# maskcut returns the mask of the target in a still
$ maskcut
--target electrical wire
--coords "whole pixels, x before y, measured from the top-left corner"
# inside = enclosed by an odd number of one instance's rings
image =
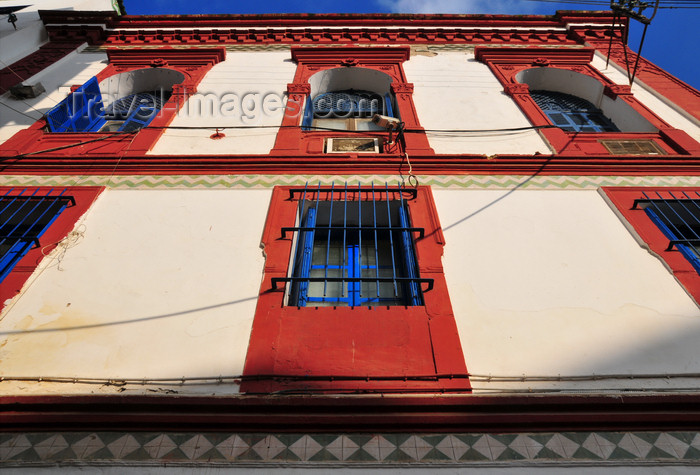
[[[187,377],[149,378],[102,378],[59,376],[0,376],[0,382],[16,381],[70,383],[117,385],[174,385],[178,386],[204,384],[239,384],[243,381],[277,380],[298,381],[433,381],[444,379],[468,379],[473,382],[492,383],[516,382],[520,383],[537,382],[590,382],[608,380],[623,380],[636,381],[682,379],[700,379],[700,373],[635,374],[594,374],[570,376],[525,376],[504,376],[463,373],[457,374],[403,375],[387,375],[377,376],[355,375],[294,375],[276,374],[246,375],[242,374],[230,375]],[[700,387],[685,388],[700,391]],[[626,388],[632,390],[642,390],[646,388]],[[599,388],[591,388],[597,392]],[[678,388],[666,388],[673,390]],[[489,388],[479,388],[485,390]]]
[[[41,114],[41,117],[37,118],[31,116],[11,106],[4,102],[0,101],[0,105],[3,105],[8,108],[34,121],[40,120],[43,116],[43,115],[44,114],[37,110],[32,107],[35,111]]]
[[[68,144],[63,146],[55,147],[38,151],[31,152],[19,154],[18,153],[17,157],[22,157],[55,151],[66,149],[83,145],[96,142],[107,140],[111,138],[122,136],[126,136],[133,135],[135,138],[135,135],[138,130],[134,131],[126,132],[113,132],[108,135],[89,140],[81,141],[76,143]],[[132,140],[133,143],[133,137]]]
[[[541,3],[548,3],[588,5],[605,7],[609,8],[611,2],[594,0],[581,0],[583,1],[575,0],[524,0],[522,1]],[[700,8],[700,2],[696,0],[689,0],[685,1],[681,0],[672,0],[667,2],[661,1],[660,4],[659,9],[696,9]]]
[[[404,133],[437,133],[456,134],[460,133],[467,134],[484,133],[513,132],[544,129],[557,127],[553,125],[541,125],[539,126],[531,126],[512,128],[490,129],[434,129],[410,130],[405,130]],[[217,129],[222,131],[229,129],[269,129],[298,128],[298,126],[228,126],[224,127],[204,126],[160,126],[152,127],[148,126],[149,129],[167,130],[213,130]],[[110,139],[116,136],[127,135],[135,135],[139,130],[128,132],[111,132],[107,135],[93,139],[81,141],[61,146],[17,155],[17,157],[22,157],[29,156],[61,150]],[[367,131],[350,131],[341,129],[337,129],[318,127],[314,127],[314,129],[339,132],[349,132],[363,135],[367,135]],[[39,120],[21,112],[13,108],[2,102],[0,103],[33,120]]]

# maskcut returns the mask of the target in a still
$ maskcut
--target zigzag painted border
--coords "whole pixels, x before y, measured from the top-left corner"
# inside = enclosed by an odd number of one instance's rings
[[[195,175],[75,176],[27,176],[5,175],[0,177],[0,186],[105,186],[118,189],[199,188],[267,188],[280,185],[302,185],[307,182],[316,184],[329,185],[333,182],[353,184],[386,183],[394,184],[400,179],[395,175]],[[418,177],[419,183],[437,188],[464,189],[595,189],[602,186],[700,186],[700,177],[688,176],[526,176],[510,175],[505,176],[487,175],[432,175]]]

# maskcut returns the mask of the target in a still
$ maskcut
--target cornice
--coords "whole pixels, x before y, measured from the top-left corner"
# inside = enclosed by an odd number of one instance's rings
[[[271,43],[328,45],[333,44],[373,44],[390,45],[398,43],[475,44],[491,43],[500,44],[576,44],[576,38],[567,31],[575,27],[606,31],[613,19],[608,12],[558,12],[553,16],[475,15],[398,15],[384,14],[352,15],[332,14],[212,15],[120,16],[107,12],[80,12],[42,11],[41,15],[53,42],[79,36],[88,37],[90,44],[121,45],[194,44],[267,44]],[[100,37],[95,37],[95,33],[87,34],[85,29],[97,29]]]
[[[239,28],[258,27],[331,26],[352,26],[373,27],[391,25],[402,26],[456,26],[463,27],[486,26],[510,26],[516,23],[521,26],[526,27],[598,23],[607,25],[612,23],[612,13],[608,11],[558,11],[553,15],[513,15],[461,14],[272,14],[250,15],[230,14],[208,15],[118,15],[114,12],[78,11],[45,11],[40,11],[40,15],[45,24],[81,24],[106,22],[110,28],[128,27],[133,28],[149,27],[157,24],[163,27],[203,27],[235,27]]]
[[[700,397],[696,394],[638,395],[626,394],[623,398],[618,394],[603,395],[584,394],[580,395],[527,395],[493,396],[470,395],[366,396],[362,397],[253,395],[218,397],[100,395],[78,396],[0,396],[0,422],[4,431],[33,430],[119,430],[137,428],[141,430],[183,429],[260,431],[283,427],[285,431],[312,430],[376,431],[381,430],[454,431],[475,430],[487,432],[562,430],[684,430],[697,427],[700,422]]]
[[[526,48],[500,47],[499,48],[477,47],[475,51],[476,60],[486,62],[511,63],[523,64],[521,63],[532,63],[536,66],[547,66],[551,64],[563,63],[570,64],[588,64],[592,60],[595,49],[591,48],[560,48],[556,49],[548,48],[536,48],[538,47]]]
[[[196,66],[215,64],[224,60],[226,53],[225,48],[221,47],[215,48],[200,48],[187,50],[185,55],[182,49],[164,47],[156,50],[158,58],[164,61],[167,65]],[[151,63],[154,57],[154,50],[128,49],[120,49],[115,48],[107,50],[107,54],[110,64],[117,66],[140,66]]]
[[[374,47],[370,49],[362,47],[317,47],[311,48],[297,47],[293,47],[291,51],[292,59],[296,62],[302,62],[306,64],[323,64],[331,62],[337,62],[339,58],[347,58],[357,60],[365,64],[380,64],[402,62],[408,60],[410,55],[410,49],[404,45],[400,47]]]

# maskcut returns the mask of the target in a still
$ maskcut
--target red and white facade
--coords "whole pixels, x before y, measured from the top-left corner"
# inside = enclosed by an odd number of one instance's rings
[[[306,463],[290,442],[272,456],[275,434],[365,434],[370,439],[389,432],[412,438],[411,459],[391,461],[377,449],[376,465],[395,470],[393,463],[433,463],[415,440],[429,434],[452,437],[449,464],[538,462],[515,442],[535,432],[578,444],[596,457],[542,442],[538,451],[546,462],[609,464],[618,449],[634,454],[615,469],[639,474],[657,460],[683,470],[695,464],[700,448],[700,275],[635,203],[647,193],[694,193],[700,189],[700,93],[642,58],[634,85],[628,85],[621,30],[614,30],[610,63],[606,64],[612,18],[609,12],[560,12],[551,16],[411,15],[120,16],[114,12],[55,11],[39,13],[46,38],[0,71],[2,121],[0,131],[0,191],[65,189],[76,200],[0,284],[0,417],[8,436],[0,440],[0,462],[17,465],[28,461],[18,448],[21,435],[46,430],[69,441],[71,433],[109,431],[140,440],[136,433],[257,433],[221,460],[234,465],[262,443],[271,461],[286,449]],[[293,275],[296,240],[281,230],[301,226],[293,190],[307,186],[334,196],[343,186],[395,186],[400,181],[416,193],[406,205],[413,225],[425,234],[413,241],[419,275],[432,283],[419,306],[293,307],[275,282]],[[48,131],[45,114],[94,75],[103,94],[133,92],[139,77],[176,77],[164,106],[148,126],[130,133]],[[303,128],[304,113],[318,93],[349,89],[373,91],[389,98],[404,132],[372,130],[363,133]],[[617,132],[569,132],[554,126],[530,94],[544,88],[591,101],[618,126]],[[331,152],[329,139],[376,139],[376,150]],[[71,456],[34,449],[43,462],[86,463],[74,448]],[[44,85],[44,95],[18,99],[8,89],[19,83]],[[686,444],[673,458],[654,458],[661,439]],[[585,446],[593,432],[611,435],[611,449]],[[112,452],[99,463],[129,463],[125,449],[118,453],[103,439]],[[648,449],[634,451],[624,444],[654,433]],[[165,463],[169,457],[143,443],[151,464]],[[323,459],[338,468],[352,469],[349,457]]]

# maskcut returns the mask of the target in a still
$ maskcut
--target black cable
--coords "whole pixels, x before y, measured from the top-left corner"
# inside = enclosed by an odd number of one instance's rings
[[[0,102],[0,104],[1,104],[18,113],[25,116],[26,117],[31,119],[34,121],[40,120],[42,118],[41,117],[37,118],[31,116],[10,106],[4,102]],[[43,113],[42,113],[34,108],[30,105],[31,108],[42,115],[43,118]]]
[[[513,128],[491,129],[436,129],[410,130],[403,130],[402,133],[444,132],[447,133],[473,133],[496,132],[512,132],[553,128],[558,127],[554,125],[541,125],[539,126],[530,126]],[[153,129],[165,130],[169,129],[184,130],[212,130],[216,129],[220,130],[233,129],[256,129],[267,128],[271,129],[292,128],[296,128],[300,126],[234,126],[224,127],[202,126],[163,126],[147,127]],[[137,133],[139,130],[128,132],[111,132],[107,135],[93,139],[87,140],[52,148],[17,155],[17,157],[27,156],[50,152],[75,147],[108,139],[117,136],[123,136]],[[314,129],[337,132],[348,132],[367,135],[368,131],[352,131],[319,127],[310,127]],[[0,102],[2,104],[35,121],[40,119],[34,118]]]
[[[630,84],[631,86],[633,82],[636,75],[637,70],[645,38],[645,37],[647,30],[648,24],[645,24],[640,42],[639,50],[638,50],[634,68],[632,75],[630,79]]]
[[[575,0],[523,0],[524,1],[542,3],[580,4],[585,5],[603,6],[610,7],[610,2],[601,0],[581,0],[583,1]],[[672,0],[668,1],[660,1],[660,5],[669,5],[667,6],[660,6],[657,8],[700,8],[700,1],[696,0]],[[698,7],[693,6],[698,4]]]
[[[87,144],[101,141],[106,140],[112,138],[116,136],[126,136],[135,134],[138,130],[134,131],[128,132],[113,132],[108,135],[89,140],[83,141],[76,143],[52,148],[48,149],[26,153],[18,154],[17,157],[21,157],[28,156],[65,149]]]
[[[617,13],[614,13],[611,27],[610,32],[610,38],[608,52],[606,60],[606,70],[608,67],[612,49],[614,35],[615,25],[618,17]]]
[[[557,126],[551,125],[540,125],[538,126],[529,126],[510,128],[488,129],[432,129],[410,130],[404,130],[404,133],[441,132],[459,133],[500,132],[524,131],[528,130],[548,128],[554,128]],[[149,129],[197,130],[214,130],[218,129],[222,131],[229,129],[271,129],[294,128],[298,128],[298,125],[270,125],[268,126],[175,126],[148,126]],[[377,131],[358,131],[320,127],[307,127],[316,130],[322,130],[336,132],[346,132],[364,134],[372,133]]]

